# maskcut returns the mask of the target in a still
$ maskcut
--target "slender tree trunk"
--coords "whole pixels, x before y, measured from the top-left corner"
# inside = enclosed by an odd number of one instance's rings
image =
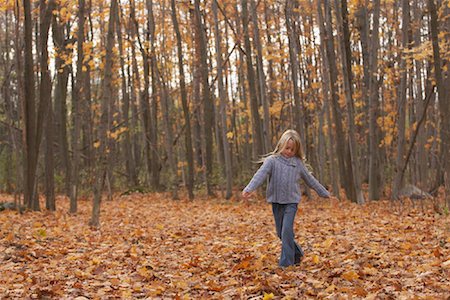
[[[346,140],[343,128],[342,127],[342,114],[338,100],[337,79],[337,72],[336,57],[334,47],[334,42],[332,25],[331,8],[329,1],[325,0],[323,4],[325,11],[325,20],[326,24],[325,29],[326,50],[327,60],[329,64],[328,69],[329,71],[331,99],[331,105],[335,130],[337,139],[336,148],[341,184],[344,188],[347,196],[350,199],[355,199],[356,197],[354,189],[352,188],[353,184],[351,183],[346,164],[345,163],[345,144]]]
[[[69,74],[69,66],[64,65],[62,57],[69,55],[69,51],[66,47],[66,45],[69,41],[64,39],[64,25],[58,23],[57,17],[54,15],[52,25],[53,35],[53,41],[58,50],[58,54],[55,60],[56,79],[57,81],[55,89],[55,106],[54,104],[55,118],[56,139],[58,146],[58,156],[61,161],[64,175],[65,188],[65,192],[68,197],[70,194],[70,185],[71,165],[69,157],[69,149],[67,131],[67,105],[66,101],[67,97],[67,89]]]
[[[222,40],[221,32],[219,27],[219,23],[217,13],[217,3],[215,0],[212,5],[213,12],[215,23],[215,43],[216,49],[217,71],[217,78],[220,102],[220,109],[219,113],[220,117],[222,142],[224,155],[225,164],[226,186],[226,193],[225,198],[230,199],[232,195],[232,177],[231,154],[227,135],[228,131],[227,120],[227,110],[228,96],[225,90],[223,82],[223,63],[221,46]]]
[[[276,87],[276,81],[275,77],[274,64],[272,59],[268,59],[268,75],[269,79],[267,96],[268,96],[267,102],[270,107],[273,103],[275,98],[277,88]],[[266,0],[264,0],[264,4],[265,8],[264,13],[265,22],[266,26],[265,31],[266,31],[267,45],[268,56],[270,57],[272,56],[271,47],[273,46],[272,40],[271,31],[269,27],[270,25],[270,21],[269,16],[271,16],[271,10],[268,5]],[[275,120],[269,116],[269,119],[272,120],[269,126],[270,138],[268,151],[271,151],[273,141]]]
[[[214,122],[214,104],[210,94],[208,78],[207,49],[207,40],[205,34],[205,27],[201,16],[200,7],[200,0],[195,0],[195,8],[196,24],[198,27],[200,46],[200,63],[201,71],[202,95],[204,115],[205,141],[206,145],[205,150],[205,157],[207,193],[210,197],[214,195],[212,188],[212,167],[213,159],[212,155],[213,139],[213,135],[212,131]]]
[[[24,91],[25,89],[23,107],[24,133],[24,176],[25,180],[24,197],[25,204],[27,205],[28,209],[38,210],[40,209],[37,195],[35,193],[35,186],[38,151],[38,143],[36,135],[36,121],[35,82],[33,68],[32,29],[31,2],[30,0],[23,0],[24,12],[24,33],[25,37],[24,60]]]
[[[437,173],[443,173],[447,207],[450,207],[450,106],[449,87],[443,83],[448,83],[450,81],[449,77],[448,64],[449,66],[448,56],[441,58],[439,47],[439,33],[437,11],[434,0],[428,0],[428,10],[430,14],[430,37],[433,47],[433,54],[435,75],[441,121],[440,131],[441,135],[441,157],[442,171]],[[447,70],[444,78],[443,79],[441,61],[445,63]],[[448,7],[443,9],[448,13],[449,11]],[[447,16],[446,25],[450,23]],[[447,35],[447,43],[448,41],[448,33]]]
[[[251,162],[247,157],[256,157],[256,152],[254,147],[255,143],[250,144],[250,123],[249,116],[245,113],[242,122],[239,122],[238,125],[239,132],[243,132],[245,139],[246,143],[243,143],[241,147],[242,150],[239,156],[244,158],[241,164],[241,169],[240,171],[253,168]],[[238,81],[238,89],[239,97],[242,101],[244,110],[247,111],[249,103],[248,96],[248,92],[246,84],[246,79],[244,65],[245,67],[245,54],[242,48],[243,47],[239,47],[239,58],[238,56],[239,65],[237,73]],[[241,36],[244,24],[241,21],[242,16],[239,14],[238,5],[236,2],[235,9],[235,21],[236,35]],[[252,154],[252,148],[254,153]]]
[[[152,154],[150,114],[149,95],[150,79],[150,73],[149,50],[147,46],[145,48],[140,38],[138,27],[138,23],[135,12],[135,2],[132,0],[130,8],[131,12],[131,17],[134,24],[132,32],[132,39],[137,38],[139,43],[141,53],[143,62],[143,77],[144,81],[143,90],[141,90],[140,78],[137,60],[135,53],[134,45],[132,42],[133,60],[133,71],[138,88],[139,94],[139,103],[141,108],[142,114],[143,131],[145,163],[146,163],[149,180],[153,189],[158,190],[159,186],[158,178],[153,170],[156,159],[152,159]],[[146,41],[150,44],[149,31],[148,29],[146,32]]]
[[[352,81],[351,60],[350,39],[350,35],[348,25],[348,21],[347,0],[340,0],[342,1],[335,0],[338,24],[341,35],[340,43],[341,49],[342,63],[345,95],[347,104],[348,117],[347,118],[348,122],[349,146],[353,184],[356,194],[356,198],[351,199],[359,204],[363,204],[365,201],[362,191],[360,173],[360,167],[356,137],[356,132],[354,116],[354,106],[352,92]]]
[[[186,82],[184,70],[184,59],[182,47],[182,40],[178,22],[177,14],[176,9],[175,0],[171,0],[172,15],[172,19],[177,39],[177,45],[178,67],[180,75],[180,89],[182,106],[186,129],[185,130],[185,146],[187,165],[187,175],[186,186],[188,191],[188,195],[190,200],[194,199],[193,187],[194,185],[194,171],[193,148],[191,134],[192,134],[190,116],[190,114],[187,97]]]
[[[264,154],[263,135],[261,126],[261,122],[259,114],[259,108],[257,92],[255,81],[256,83],[255,72],[253,68],[252,52],[249,34],[249,21],[247,0],[241,0],[242,10],[242,15],[243,33],[247,70],[247,77],[249,88],[250,100],[250,104],[252,119],[253,130],[254,134],[253,139],[255,154],[258,156]]]
[[[85,92],[83,88],[84,84],[85,73],[83,69],[84,49],[83,51],[85,36],[84,32],[85,26],[85,0],[78,0],[79,11],[78,12],[78,22],[77,45],[77,70],[75,86],[73,91],[72,108],[73,121],[72,146],[72,167],[71,169],[72,173],[70,177],[71,178],[70,201],[70,206],[69,213],[77,213],[77,203],[79,183],[79,172],[81,161],[80,136],[81,126],[81,106],[85,98]]]
[[[263,132],[263,144],[265,153],[271,151],[271,139],[270,122],[269,105],[267,97],[266,86],[266,78],[264,70],[263,61],[263,54],[261,42],[257,9],[256,5],[255,0],[250,0],[251,16],[253,24],[253,40],[257,55],[256,56],[257,83],[258,83],[259,99],[261,104],[263,108],[263,118],[262,122]]]
[[[285,9],[286,24],[289,43],[289,54],[290,60],[291,78],[293,86],[295,128],[300,135],[302,141],[302,145],[306,147],[306,133],[303,126],[304,122],[304,119],[300,93],[299,81],[299,63],[297,54],[299,50],[297,41],[298,37],[295,27],[294,15],[295,3],[291,0],[286,0]]]
[[[125,135],[123,147],[125,157],[124,157],[127,175],[128,184],[135,187],[138,186],[138,180],[136,170],[136,161],[132,151],[132,146],[130,132],[131,131],[130,124],[130,96],[128,90],[128,86],[126,73],[125,68],[125,58],[122,37],[121,19],[120,10],[117,10],[118,15],[116,17],[117,22],[116,26],[117,36],[119,47],[120,66],[121,70],[122,84],[122,105],[123,125],[125,129],[124,135]]]
[[[198,168],[203,170],[203,175],[206,171],[204,165],[204,151],[202,143],[204,134],[202,131],[201,123],[202,117],[201,103],[200,86],[201,81],[200,54],[199,27],[196,23],[195,9],[190,8],[189,14],[193,28],[192,33],[192,38],[195,42],[194,43],[194,47],[191,58],[192,62],[192,66],[193,82],[192,86],[193,93],[192,97],[194,109],[193,118],[193,134],[195,151],[194,154],[195,159]],[[206,174],[204,180],[206,183]]]
[[[330,161],[330,178],[332,186],[333,193],[340,199],[339,180],[339,174],[337,170],[336,162],[335,157],[335,148],[336,142],[334,134],[332,129],[331,106],[332,98],[331,100],[330,79],[330,74],[327,69],[330,64],[328,61],[328,57],[326,54],[326,47],[321,45],[320,49],[322,57],[322,67],[323,81],[324,101],[326,101],[323,109],[325,110],[326,118],[328,125],[328,131],[329,141],[328,154]],[[321,6],[320,1],[317,1],[318,19],[320,32],[321,44],[326,45],[326,36],[324,24],[324,19]]]
[[[427,164],[427,158],[425,152],[426,137],[425,134],[425,126],[418,129],[417,145],[415,154],[416,166],[415,170],[416,172],[416,183],[420,189],[424,190],[427,185],[426,179],[428,171]],[[415,86],[417,91],[415,97],[416,115],[420,118],[424,111],[423,95],[424,91],[423,86],[424,82],[422,74],[424,66],[423,62],[419,60],[414,61],[415,71]],[[419,0],[414,0],[414,18],[413,22],[417,22],[418,26],[415,28],[415,32],[413,33],[414,47],[419,47],[422,42],[420,31],[423,25],[422,14],[421,8],[419,6]]]
[[[138,113],[137,102],[138,94],[141,90],[141,82],[138,69],[136,55],[135,43],[131,43],[131,56],[127,60],[132,62],[128,66],[127,70],[131,79],[130,95],[131,99],[131,105],[132,117],[131,121],[132,135],[132,153],[136,166],[136,175],[139,179],[140,164],[141,160],[140,149],[141,144],[139,141],[138,126],[140,113]],[[134,13],[134,2],[131,0],[130,11],[130,19],[133,21],[129,23],[129,39],[134,41],[136,38],[136,28]],[[147,139],[144,139],[142,145],[144,145],[144,153],[143,155],[145,159],[144,165],[147,169],[146,174],[149,174],[149,165],[147,159],[149,151]],[[144,132],[142,136],[146,137],[145,124],[143,121],[144,125]]]
[[[375,0],[373,4],[374,9],[373,12],[373,26],[370,43],[369,66],[369,145],[369,200],[376,200],[380,199],[381,181],[380,150],[379,152],[380,136],[380,130],[377,125],[377,121],[379,114],[379,82],[376,74],[378,74],[378,51],[380,42],[379,37],[380,2],[379,0]]]
[[[15,28],[14,47],[15,52],[15,56],[14,61],[16,66],[17,74],[24,74],[23,60],[24,60],[23,54],[22,41],[20,38],[22,35],[20,31],[20,24],[21,20],[20,7],[19,0],[14,1]],[[16,169],[16,198],[19,191],[23,190],[25,195],[26,183],[27,179],[26,178],[27,171],[26,164],[26,144],[24,139],[25,135],[22,130],[22,139],[16,138],[17,144],[21,144],[22,152],[17,151],[16,155],[16,159],[18,166]],[[24,96],[24,76],[18,75],[17,78],[17,87],[18,111],[24,118],[25,114],[24,105],[25,101]],[[21,173],[19,169],[19,163],[20,155],[22,155],[23,166],[22,181],[21,178]],[[28,198],[24,197],[22,205],[27,205],[27,199]],[[17,123],[20,125],[20,118]],[[23,127],[27,124],[24,121]],[[22,185],[21,182],[25,182]]]
[[[406,142],[405,130],[407,98],[407,80],[408,68],[406,63],[406,59],[402,56],[400,66],[400,71],[401,77],[398,98],[398,112],[399,116],[398,121],[398,137],[397,146],[396,169],[395,176],[392,188],[392,199],[397,199],[399,195],[399,192],[403,184],[402,180],[401,169],[404,163],[404,153]],[[409,5],[409,0],[402,0],[402,46],[405,50],[408,47],[410,38],[409,37],[410,10]]]
[[[103,90],[101,106],[101,118],[99,126],[99,142],[96,177],[96,182],[94,186],[94,194],[92,214],[89,224],[97,228],[100,224],[100,209],[103,187],[108,171],[108,160],[107,156],[109,151],[109,146],[107,132],[109,129],[108,110],[110,107],[110,101],[112,101],[113,93],[112,80],[113,58],[113,53],[115,25],[115,18],[117,15],[117,0],[112,0],[110,10],[109,20],[106,44],[105,66],[103,82],[102,86]]]
[[[171,101],[170,96],[163,78],[162,78],[160,73],[158,76],[159,84],[161,86],[163,94],[161,100],[161,109],[165,134],[164,133],[165,141],[165,145],[167,156],[169,163],[169,178],[168,183],[170,187],[172,194],[172,199],[175,200],[179,199],[178,194],[178,171],[176,159],[176,154],[174,150],[173,144],[174,138],[173,139],[172,119],[170,116],[171,107],[170,102]],[[159,74],[160,72],[158,69],[157,71]]]
[[[4,72],[1,84],[1,90],[4,101],[4,108],[6,119],[7,133],[4,134],[10,138],[6,145],[6,159],[8,163],[4,164],[5,188],[6,193],[11,194],[13,193],[13,165],[17,162],[13,154],[16,153],[17,149],[15,141],[15,133],[14,129],[15,117],[14,119],[15,111],[11,95],[12,78],[11,77],[12,69],[10,57],[11,53],[11,48],[7,45],[11,42],[10,25],[9,11],[5,11],[5,35],[4,40],[5,44],[4,49],[5,53],[4,60]]]
[[[53,120],[52,95],[52,86],[48,64],[49,57],[48,52],[48,37],[52,16],[53,9],[56,3],[52,0],[47,1],[40,0],[40,77],[41,77],[39,98],[40,96],[40,110],[42,104],[46,103],[46,107],[42,107],[42,111],[38,111],[38,124],[40,122],[45,123],[46,129],[46,141],[45,164],[46,176],[45,180],[46,184],[45,190],[46,196],[46,208],[51,211],[55,211],[55,194],[53,150]],[[46,120],[44,120],[46,114]]]
[[[148,39],[150,43],[150,73],[152,81],[152,96],[150,102],[150,134],[149,136],[150,140],[151,160],[152,186],[157,190],[161,189],[160,182],[160,157],[158,149],[158,107],[157,103],[158,95],[162,91],[162,87],[158,85],[156,53],[156,37],[155,33],[156,29],[153,10],[153,0],[147,0],[146,3],[147,7],[148,19],[147,27],[148,31]]]

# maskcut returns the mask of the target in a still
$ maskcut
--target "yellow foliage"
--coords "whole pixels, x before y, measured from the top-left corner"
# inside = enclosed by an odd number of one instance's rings
[[[281,101],[275,101],[269,108],[269,112],[270,116],[278,116],[280,114],[281,110],[283,107],[283,102]]]
[[[320,260],[318,255],[314,255],[312,260],[314,264],[318,264]]]
[[[226,135],[228,140],[232,140],[234,136],[233,132],[232,131],[228,131]]]
[[[268,294],[264,292],[263,300],[270,300],[275,298],[273,297],[275,297],[273,293]]]

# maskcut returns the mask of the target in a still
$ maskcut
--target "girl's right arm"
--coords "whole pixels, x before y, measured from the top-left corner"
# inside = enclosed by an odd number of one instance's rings
[[[243,196],[246,197],[251,192],[255,190],[265,181],[267,177],[271,172],[272,168],[273,158],[271,157],[267,157],[264,161],[262,165],[254,175],[248,185],[244,188],[243,192]]]

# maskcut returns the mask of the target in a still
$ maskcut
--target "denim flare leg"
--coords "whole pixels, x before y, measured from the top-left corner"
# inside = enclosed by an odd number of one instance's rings
[[[282,240],[282,248],[279,263],[280,267],[285,267],[296,264],[300,263],[304,253],[300,245],[297,244],[294,239],[294,232],[293,228],[294,220],[297,210],[298,204],[294,203],[288,204],[284,204],[272,203],[272,209],[275,221],[276,229],[278,237]]]

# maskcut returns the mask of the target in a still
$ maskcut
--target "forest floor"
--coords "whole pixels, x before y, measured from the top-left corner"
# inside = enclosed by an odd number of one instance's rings
[[[350,299],[450,299],[450,218],[448,214],[436,214],[429,203],[407,202],[401,205],[386,201],[371,202],[361,206],[345,201],[321,199],[304,199],[300,205],[295,224],[296,239],[305,249],[305,257],[301,265],[282,269],[277,266],[280,244],[276,235],[270,206],[262,199],[253,199],[248,202],[200,199],[192,201],[184,200],[173,201],[165,194],[133,194],[102,202],[100,229],[88,227],[91,210],[90,200],[79,201],[79,211],[75,216],[67,213],[69,204],[67,199],[57,198],[57,212],[27,212],[21,215],[14,211],[0,211],[0,299],[7,299],[134,299],[138,298],[193,299],[299,299],[303,298]],[[6,201],[8,196],[1,195],[0,201]]]

